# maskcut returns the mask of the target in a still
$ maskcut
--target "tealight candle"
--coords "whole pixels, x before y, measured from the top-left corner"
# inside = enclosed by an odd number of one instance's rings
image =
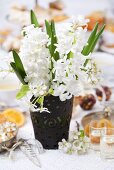
[[[107,128],[109,129],[103,129],[101,132],[100,148],[100,152],[101,158],[106,159],[114,159],[114,128],[109,128],[111,129]]]

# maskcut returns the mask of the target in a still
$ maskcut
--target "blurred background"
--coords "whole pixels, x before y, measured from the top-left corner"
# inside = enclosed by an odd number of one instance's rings
[[[94,1],[88,0],[82,1],[84,0],[63,0],[63,1],[65,5],[64,11],[67,12],[68,15],[72,15],[81,14],[86,15],[90,14],[90,12],[101,10],[105,11],[105,12],[111,8],[113,8],[113,5],[112,5],[114,1],[112,0],[100,0],[100,1],[98,0]],[[3,27],[6,22],[4,19],[4,18],[10,9],[12,5],[17,4],[24,5],[29,9],[34,8],[35,4],[36,4],[36,0],[15,0],[17,1],[11,0],[1,0],[0,5],[1,3],[0,8],[0,12],[1,18],[0,20],[2,21],[0,25],[0,27]],[[53,0],[37,0],[37,3],[40,5],[44,7],[48,7],[49,6],[49,2],[53,2]]]

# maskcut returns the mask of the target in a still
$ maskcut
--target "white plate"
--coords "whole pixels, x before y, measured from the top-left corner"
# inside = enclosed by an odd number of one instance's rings
[[[110,66],[114,66],[114,55],[102,52],[96,52],[92,54],[95,59],[95,60],[99,67],[109,67],[110,69]]]
[[[112,54],[114,54],[114,48],[110,48],[105,46],[106,45],[101,45],[100,49],[105,52]]]
[[[10,73],[6,72],[0,72],[0,102],[7,103],[5,104],[11,105],[15,105],[17,91],[18,91],[20,84],[19,80],[18,79],[15,74]],[[7,58],[5,57],[9,57],[7,52],[4,51],[0,49],[0,70],[5,70],[9,69],[8,65],[5,59]]]

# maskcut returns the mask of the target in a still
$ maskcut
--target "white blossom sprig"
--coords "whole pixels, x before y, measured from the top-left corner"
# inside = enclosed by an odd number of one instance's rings
[[[67,141],[64,139],[62,139],[62,142],[59,142],[59,149],[63,151],[64,153],[71,154],[83,154],[87,153],[89,148],[89,142],[90,144],[89,139],[90,138],[88,138],[84,135],[84,131],[82,130],[78,131],[72,131],[70,135],[69,140]]]

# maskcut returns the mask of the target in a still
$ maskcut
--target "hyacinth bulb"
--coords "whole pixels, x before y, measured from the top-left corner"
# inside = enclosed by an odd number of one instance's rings
[[[102,86],[105,96],[105,100],[108,101],[109,101],[110,98],[112,93],[111,89],[107,86]],[[103,92],[99,89],[97,87],[96,92],[96,94],[98,98],[99,101],[102,101],[103,99]]]
[[[96,99],[93,94],[88,94],[84,96],[83,96],[81,100],[80,101],[80,107],[84,110],[91,110],[95,104],[96,103]]]

